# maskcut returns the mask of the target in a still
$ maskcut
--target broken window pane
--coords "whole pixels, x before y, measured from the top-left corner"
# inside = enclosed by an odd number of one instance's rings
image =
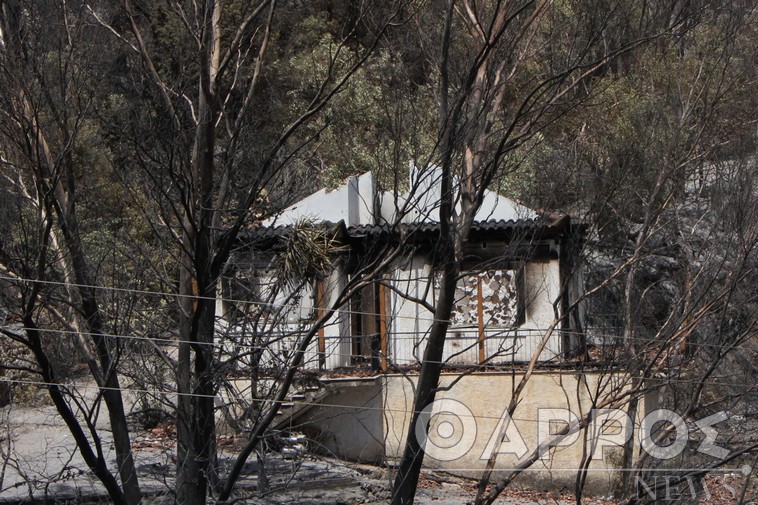
[[[477,326],[479,322],[480,304],[481,299],[481,310],[482,322],[485,327],[509,327],[519,324],[519,302],[518,275],[516,270],[493,269],[477,273],[464,274],[457,284],[451,322],[452,326]]]

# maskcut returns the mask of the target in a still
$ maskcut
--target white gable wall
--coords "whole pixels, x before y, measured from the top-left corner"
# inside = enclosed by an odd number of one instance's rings
[[[286,209],[276,216],[263,222],[264,226],[292,225],[303,219],[311,219],[317,222],[327,222],[336,223],[342,221],[348,226],[353,226],[365,224],[374,224],[374,206],[376,189],[373,175],[370,171],[362,175],[350,177],[346,183],[333,190],[323,189],[307,197]]]
[[[496,193],[491,191],[485,191],[484,198],[482,204],[476,215],[476,221],[501,220],[509,221],[507,220],[531,219],[537,217],[536,212],[530,209]]]
[[[389,191],[379,192],[372,173],[368,172],[358,176],[349,177],[344,184],[333,190],[322,189],[286,209],[276,216],[263,222],[264,226],[291,225],[303,219],[336,223],[342,221],[348,226],[394,223],[397,219],[398,211],[406,210],[400,221],[406,224],[425,222],[437,222],[439,218],[439,208],[441,169],[434,167],[419,169],[412,167],[410,177],[412,182],[410,191],[397,195]],[[485,191],[482,205],[475,219],[481,221],[494,220],[516,220],[536,217],[536,212],[492,191]]]
[[[407,224],[423,222],[439,222],[439,201],[441,193],[441,169],[434,167],[421,170],[412,165],[409,177],[412,189],[396,198],[394,194],[388,191],[379,195],[382,222],[394,223],[397,218],[398,211],[406,210],[400,222]],[[492,191],[485,191],[482,204],[476,216],[476,221],[499,220],[509,220],[528,219],[537,217],[536,212],[507,198]],[[455,206],[460,212],[460,202]]]

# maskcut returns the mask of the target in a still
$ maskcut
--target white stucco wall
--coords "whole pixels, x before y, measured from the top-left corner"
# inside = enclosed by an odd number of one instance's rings
[[[559,259],[529,262],[525,265],[526,303],[526,321],[516,330],[523,344],[517,348],[516,360],[528,361],[539,342],[560,315],[560,303],[557,303],[560,296],[560,272]],[[560,326],[552,332],[546,345],[540,357],[541,360],[550,360],[560,355],[562,351],[560,343]]]
[[[415,300],[424,298],[428,304],[433,306],[436,294],[429,258],[424,254],[416,253],[392,271],[389,306],[388,349],[390,362],[400,366],[415,365],[421,361],[434,314]],[[555,319],[554,304],[560,294],[560,273],[558,260],[528,262],[524,268],[525,321],[514,328],[485,327],[485,355],[491,364],[529,361],[538,345]],[[264,366],[269,365],[266,360],[287,356],[297,346],[302,334],[310,328],[314,314],[312,287],[308,285],[300,298],[300,306],[291,320],[277,328],[271,328],[273,334],[293,333],[293,335],[272,342],[263,357]],[[325,369],[332,369],[351,365],[350,308],[347,304],[333,315],[322,330],[326,348]],[[474,326],[450,326],[442,358],[449,364],[479,364],[478,328]],[[324,284],[326,294],[325,307],[333,305],[344,288],[346,277],[343,265],[337,265]],[[543,362],[558,357],[562,352],[560,330],[556,329],[552,333],[540,357]],[[311,369],[319,368],[318,339],[314,338],[307,350],[303,367]],[[283,293],[275,302],[283,304],[287,293]]]
[[[349,336],[349,314],[345,313],[346,307],[344,311],[339,311],[333,315],[323,329],[325,344],[325,367],[329,370],[350,364],[350,356],[351,348],[349,339],[344,337]],[[334,304],[344,288],[346,282],[344,268],[338,264],[325,284],[325,293],[327,293],[327,300],[324,306],[328,307]],[[317,351],[317,338],[316,343],[316,353]]]
[[[422,358],[425,340],[432,323],[434,315],[421,304],[415,302],[414,299],[425,299],[428,303],[433,303],[434,297],[431,275],[431,270],[426,254],[414,254],[409,262],[398,266],[391,275],[393,288],[390,298],[391,309],[390,336],[389,350],[392,362],[401,365],[409,365],[417,363]],[[397,293],[405,293],[408,298],[402,296]]]
[[[485,327],[485,353],[486,357],[497,356],[493,363],[514,361],[519,362],[529,361],[538,344],[555,319],[553,304],[560,295],[560,274],[558,259],[526,263],[525,268],[525,323],[509,330]],[[431,282],[429,261],[424,255],[416,254],[407,264],[399,266],[393,273],[393,291],[391,296],[392,314],[389,348],[392,362],[401,365],[415,364],[421,360],[424,344],[433,320],[433,313],[421,305],[398,294],[403,292],[412,298],[422,298],[429,282]],[[479,362],[478,339],[478,327],[451,327],[448,332],[443,358],[451,364],[473,364]],[[541,356],[542,361],[552,359],[561,354],[560,332],[557,328],[550,336]],[[434,304],[434,290],[430,286],[426,293],[426,302]]]

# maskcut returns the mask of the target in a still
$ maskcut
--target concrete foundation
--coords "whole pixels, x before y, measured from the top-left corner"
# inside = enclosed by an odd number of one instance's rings
[[[625,433],[635,432],[639,422],[624,423],[620,411],[598,411],[598,407],[611,408],[615,405],[605,405],[606,400],[624,389],[628,381],[626,376],[595,373],[536,372],[527,383],[518,406],[510,420],[504,415],[514,390],[521,378],[521,374],[489,373],[467,375],[443,374],[440,386],[453,386],[440,392],[428,418],[429,430],[424,466],[474,478],[479,477],[493,451],[498,452],[494,479],[529,459],[542,443],[564,430],[574,418],[583,419],[595,408],[595,420],[588,428],[546,444],[539,458],[515,480],[514,484],[539,489],[573,489],[583,458],[591,458],[587,471],[586,493],[608,494],[620,477],[621,445]],[[372,463],[384,462],[391,465],[400,458],[410,422],[416,376],[387,375],[368,379],[325,381],[330,393],[319,406],[308,411],[297,423],[317,444],[322,451],[350,460]],[[505,429],[506,441],[499,445],[498,436]],[[638,420],[650,406],[643,405]]]

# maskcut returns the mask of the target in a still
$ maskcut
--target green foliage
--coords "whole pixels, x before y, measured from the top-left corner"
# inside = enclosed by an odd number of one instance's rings
[[[509,187],[520,197],[536,206],[596,216],[610,236],[621,233],[629,224],[639,222],[661,172],[669,173],[662,195],[681,196],[683,188],[703,168],[752,145],[752,133],[745,135],[746,117],[755,112],[754,71],[744,66],[743,52],[753,37],[754,28],[748,23],[739,24],[726,13],[715,11],[712,18],[704,18],[679,37],[661,38],[654,44],[643,46],[624,58],[623,71],[594,76],[593,91],[581,106],[556,123],[544,137],[531,141],[529,156],[524,160],[520,171],[510,177]],[[723,23],[734,23],[733,39],[726,41]]]
[[[348,176],[371,171],[386,175],[392,181],[391,173],[399,168],[403,172],[408,160],[419,158],[433,147],[431,134],[434,130],[434,95],[427,90],[410,86],[407,81],[407,70],[399,55],[382,48],[356,71],[349,83],[328,105],[325,112],[308,125],[298,137],[299,142],[312,141],[300,154],[301,170],[315,175],[313,189],[338,186]],[[324,82],[333,83],[355,64],[364,48],[345,45],[334,35],[336,22],[322,16],[309,16],[292,28],[296,35],[287,39],[288,45],[282,48],[280,59],[272,63],[270,69],[282,93],[280,101],[269,104],[273,117],[293,117],[305,110]]]

